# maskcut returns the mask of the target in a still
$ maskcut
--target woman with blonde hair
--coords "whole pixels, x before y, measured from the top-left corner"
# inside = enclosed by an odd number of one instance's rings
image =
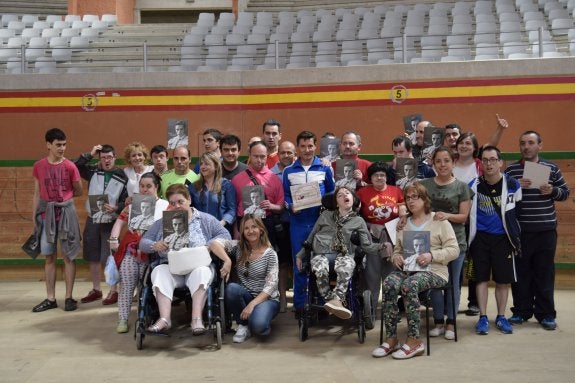
[[[131,197],[139,192],[139,181],[142,175],[145,173],[153,171],[153,165],[147,165],[148,153],[148,149],[143,143],[135,141],[127,145],[124,151],[124,159],[128,165],[128,166],[123,169],[128,178],[127,189],[129,197]],[[131,204],[131,200],[126,202]]]
[[[210,214],[219,220],[221,224],[227,228],[231,234],[232,225],[235,220],[236,212],[236,195],[235,190],[230,180],[222,177],[222,168],[220,160],[216,153],[212,152],[207,152],[202,154],[199,160],[200,166],[200,178],[192,185],[188,185],[188,189],[190,193],[194,207],[203,212]]]
[[[271,328],[271,322],[277,315],[280,308],[278,286],[278,261],[277,254],[270,243],[266,229],[261,217],[251,214],[245,214],[240,224],[240,230],[241,236],[239,241],[211,241],[210,250],[220,257],[224,257],[226,253],[236,260],[232,277],[234,281],[226,286],[225,293],[225,302],[237,324],[237,330],[232,340],[236,343],[242,343],[254,333],[259,336],[266,336],[270,334]]]

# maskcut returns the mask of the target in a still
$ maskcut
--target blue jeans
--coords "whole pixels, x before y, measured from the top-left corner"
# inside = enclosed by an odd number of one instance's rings
[[[271,328],[271,322],[278,314],[280,307],[279,301],[271,299],[262,302],[255,306],[248,320],[241,320],[240,315],[243,310],[254,298],[249,291],[239,284],[235,283],[229,283],[225,289],[225,297],[226,305],[236,321],[237,324],[248,325],[252,334],[262,336],[269,335]]]
[[[436,324],[440,324],[444,323],[444,303],[447,302],[447,324],[452,324],[458,309],[460,300],[460,294],[461,282],[460,278],[466,252],[462,251],[456,259],[450,262],[451,264],[451,269],[454,274],[449,276],[453,283],[453,289],[455,296],[455,309],[451,303],[451,295],[449,292],[444,296],[442,291],[438,290],[433,291],[431,295],[434,321]]]

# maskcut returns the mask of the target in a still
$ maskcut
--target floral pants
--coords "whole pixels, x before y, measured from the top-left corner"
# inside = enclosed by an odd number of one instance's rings
[[[383,318],[386,329],[386,338],[397,338],[397,324],[400,318],[397,302],[398,296],[401,295],[404,301],[408,328],[407,336],[413,338],[419,338],[420,315],[419,311],[420,303],[418,295],[421,292],[431,288],[438,288],[445,285],[446,281],[437,275],[427,271],[411,273],[395,270],[388,275],[383,283]]]

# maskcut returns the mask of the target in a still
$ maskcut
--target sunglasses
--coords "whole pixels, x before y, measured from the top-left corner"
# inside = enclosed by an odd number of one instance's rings
[[[249,263],[250,265],[249,261],[246,261],[244,265],[245,269],[244,273],[243,274],[245,278],[246,276],[246,279],[249,275]]]

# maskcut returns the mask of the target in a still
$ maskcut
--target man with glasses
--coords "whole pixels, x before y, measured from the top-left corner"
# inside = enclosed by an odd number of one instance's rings
[[[519,143],[522,159],[508,166],[504,172],[518,180],[523,191],[523,203],[519,220],[521,227],[521,240],[522,256],[517,259],[517,282],[512,285],[513,306],[511,310],[514,315],[509,319],[512,324],[518,325],[534,316],[545,330],[555,330],[557,326],[555,319],[556,315],[554,300],[555,269],[554,260],[557,241],[557,220],[554,202],[559,201],[565,201],[569,196],[569,189],[558,166],[551,162],[540,157],[539,152],[543,146],[540,134],[535,131],[526,131],[520,137]],[[548,182],[540,186],[533,184],[532,180],[524,177],[524,171],[527,163],[538,164],[550,168]]]
[[[199,176],[189,168],[191,159],[191,155],[187,146],[181,146],[174,149],[173,156],[173,162],[174,168],[171,170],[163,174],[161,178],[161,196],[163,197],[164,193],[171,184],[179,184],[190,185],[199,179]]]
[[[482,335],[488,334],[489,328],[489,321],[486,314],[488,289],[488,284],[491,275],[496,284],[495,293],[497,312],[495,322],[497,329],[505,334],[512,334],[513,328],[505,317],[509,286],[516,281],[515,262],[521,251],[520,238],[520,229],[517,215],[521,207],[522,191],[518,181],[507,175],[502,174],[501,170],[503,163],[499,149],[493,146],[487,146],[483,149],[481,160],[483,167],[483,175],[471,181],[470,186],[475,194],[470,212],[470,231],[469,235],[470,255],[473,260],[475,275],[477,299],[480,313],[480,317],[476,325],[476,333]]]
[[[109,239],[115,220],[124,207],[125,200],[128,195],[126,186],[127,178],[123,170],[115,166],[115,150],[111,145],[103,144],[94,145],[90,153],[84,153],[74,162],[82,178],[88,182],[88,195],[101,195],[106,194],[109,202],[104,204],[101,212],[110,218],[101,222],[93,216],[89,204],[89,199],[86,200],[86,209],[88,213],[83,234],[83,258],[90,263],[90,272],[93,288],[86,296],[81,299],[81,303],[87,303],[102,299],[103,295],[101,289],[101,266],[105,263],[110,252]],[[114,304],[117,300],[117,286],[112,286],[103,304]],[[99,160],[97,164],[90,164],[91,159],[97,156]]]

